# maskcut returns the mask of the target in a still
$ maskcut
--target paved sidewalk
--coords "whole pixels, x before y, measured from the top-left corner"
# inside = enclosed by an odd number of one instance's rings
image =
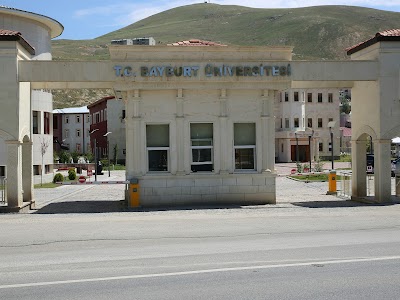
[[[57,188],[49,189],[35,189],[36,210],[31,211],[31,213],[42,213],[46,214],[61,213],[86,213],[91,212],[98,213],[127,211],[124,201],[125,197],[125,185],[116,184],[98,185],[64,185]],[[277,164],[277,171],[281,176],[277,177],[276,185],[277,199],[277,205],[285,207],[290,206],[294,203],[304,205],[308,204],[310,206],[321,205],[322,201],[334,205],[339,201],[343,206],[345,201],[333,195],[325,195],[328,188],[328,182],[315,182],[305,183],[286,178],[287,170],[289,170],[296,164]],[[98,175],[98,181],[121,181],[125,180],[125,171],[111,171],[111,177],[108,177],[108,172],[104,172],[104,175]]]

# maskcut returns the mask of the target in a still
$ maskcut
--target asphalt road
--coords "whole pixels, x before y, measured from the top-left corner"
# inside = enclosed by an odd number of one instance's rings
[[[321,205],[317,207],[292,204],[210,209],[187,209],[160,211],[144,211],[89,214],[17,214],[0,216],[0,299],[400,299],[400,205],[375,206],[371,205]]]

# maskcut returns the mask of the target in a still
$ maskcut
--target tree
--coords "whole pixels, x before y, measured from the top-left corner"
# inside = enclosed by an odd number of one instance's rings
[[[43,183],[43,170],[45,169],[44,166],[44,156],[46,153],[49,146],[49,141],[43,138],[41,141],[41,151],[42,161],[41,178],[41,187]]]
[[[117,156],[118,152],[118,146],[119,145],[115,144],[114,149],[114,154],[113,156],[114,160],[114,164],[117,165],[118,163],[118,154]]]

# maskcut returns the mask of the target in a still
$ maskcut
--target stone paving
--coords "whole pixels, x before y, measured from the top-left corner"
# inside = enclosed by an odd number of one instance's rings
[[[79,214],[80,213],[101,213],[120,212],[129,211],[124,202],[126,185],[117,184],[100,184],[98,185],[64,185],[57,188],[49,189],[35,189],[36,210],[32,210],[28,213],[50,214],[59,213]],[[231,208],[238,207],[246,209],[260,209],[283,208],[287,210],[317,208],[352,208],[365,206],[366,205],[352,201],[347,201],[334,195],[327,195],[328,186],[328,182],[302,182],[290,179],[286,177],[295,164],[276,164],[276,170],[278,174],[276,185],[277,205],[243,206],[231,206],[217,207],[207,206],[203,208]],[[111,171],[111,177],[108,177],[108,172],[98,176],[98,181],[121,181],[125,180],[125,171]],[[335,163],[335,167],[340,168],[347,168],[348,163]],[[162,207],[157,209],[138,209],[137,212],[142,211],[163,211]],[[174,210],[194,209],[191,207],[174,208]],[[340,183],[338,183],[338,189],[340,189]],[[197,205],[195,209],[201,209]]]

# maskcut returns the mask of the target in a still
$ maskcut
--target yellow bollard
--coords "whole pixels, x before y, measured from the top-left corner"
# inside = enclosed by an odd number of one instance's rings
[[[328,181],[329,189],[327,193],[329,195],[336,195],[337,193],[336,175],[336,171],[335,170],[331,170],[328,176]]]
[[[139,183],[138,179],[132,179],[130,180],[129,189],[129,207],[131,208],[135,208],[140,206],[139,191]]]

